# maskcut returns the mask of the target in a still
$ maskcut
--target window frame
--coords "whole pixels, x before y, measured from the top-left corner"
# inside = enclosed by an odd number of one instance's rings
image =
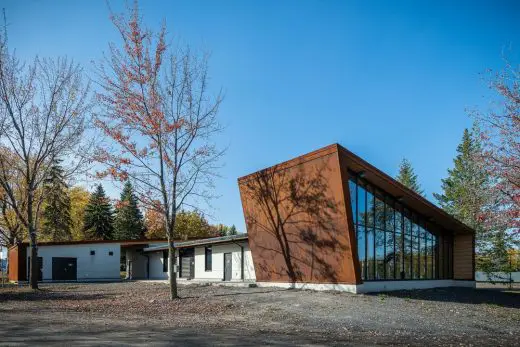
[[[205,264],[205,272],[211,272],[212,270],[212,246],[205,246],[204,250]],[[208,254],[209,252],[209,256],[208,258]]]

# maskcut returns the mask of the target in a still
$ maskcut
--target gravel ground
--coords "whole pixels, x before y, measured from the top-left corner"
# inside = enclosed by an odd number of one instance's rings
[[[146,282],[124,282],[97,284],[43,284],[40,291],[34,292],[24,287],[0,288],[0,345],[48,344],[111,345],[166,345],[170,344],[199,345],[340,345],[480,345],[505,346],[520,345],[520,289],[488,288],[473,289],[461,288],[393,292],[384,294],[358,295],[344,293],[264,288],[247,288],[189,285],[180,287],[181,300],[169,302],[167,284]]]

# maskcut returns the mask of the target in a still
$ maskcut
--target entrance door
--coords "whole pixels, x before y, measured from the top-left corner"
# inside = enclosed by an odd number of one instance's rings
[[[186,249],[181,249],[179,253],[180,253],[180,277],[190,279],[194,278],[194,249],[192,248],[188,248]]]
[[[73,281],[77,280],[77,258],[52,257],[52,280],[67,281]]]
[[[231,281],[232,277],[232,253],[224,253],[224,281]]]
[[[37,281],[42,281],[43,275],[42,276],[43,262],[43,258],[41,257],[37,257],[38,267],[39,271],[38,272],[38,277]],[[28,260],[28,266],[27,279],[30,280],[31,258],[29,255]]]

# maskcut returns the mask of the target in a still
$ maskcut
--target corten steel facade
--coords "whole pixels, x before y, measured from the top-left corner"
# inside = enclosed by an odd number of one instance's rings
[[[474,285],[474,231],[417,194],[339,145],[335,144],[238,179],[245,219],[258,283],[322,289],[342,289],[355,292],[456,285]]]

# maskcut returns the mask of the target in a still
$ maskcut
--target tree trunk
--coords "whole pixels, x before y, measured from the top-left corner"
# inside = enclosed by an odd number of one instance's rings
[[[168,240],[168,255],[169,253],[168,260],[169,264],[168,265],[169,283],[170,289],[170,299],[173,300],[178,298],[177,283],[177,272],[175,268],[176,260],[176,250],[174,246],[174,240],[169,237]]]
[[[40,269],[39,270],[38,257],[38,252],[35,238],[31,236],[30,239],[30,247],[31,251],[30,260],[30,285],[31,289],[38,289],[38,277]]]
[[[30,271],[29,275],[30,285],[31,289],[38,289],[38,275],[40,270],[38,264],[38,254],[36,238],[36,232],[34,224],[33,211],[33,197],[32,192],[29,187],[29,191],[27,195],[27,214],[28,228],[30,244],[31,253],[30,260]]]

